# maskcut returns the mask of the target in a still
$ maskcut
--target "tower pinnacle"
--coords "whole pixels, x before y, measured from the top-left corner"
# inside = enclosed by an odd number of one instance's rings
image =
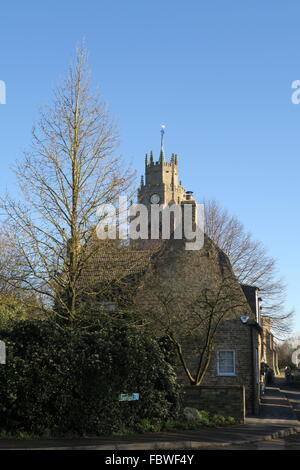
[[[160,130],[161,134],[161,143],[160,158],[161,164],[164,160],[164,145],[163,147],[164,141],[165,125],[163,124],[161,124],[161,132]]]

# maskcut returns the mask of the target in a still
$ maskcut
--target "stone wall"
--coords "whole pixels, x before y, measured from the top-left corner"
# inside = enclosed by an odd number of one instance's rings
[[[185,387],[184,406],[196,408],[199,410],[206,410],[213,414],[219,414],[225,416],[232,416],[239,422],[243,423],[245,419],[245,387],[241,385],[230,385],[218,386],[199,386],[197,387],[193,386]]]

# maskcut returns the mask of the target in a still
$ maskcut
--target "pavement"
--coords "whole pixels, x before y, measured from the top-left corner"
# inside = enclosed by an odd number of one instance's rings
[[[263,443],[268,449],[268,441],[274,440],[280,442],[285,438],[300,432],[300,390],[287,386],[283,378],[276,378],[275,384],[267,388],[262,400],[260,415],[246,418],[245,424],[216,428],[206,428],[195,431],[186,431],[138,434],[129,436],[84,438],[78,439],[48,439],[30,440],[0,439],[0,450],[142,450],[205,449],[225,449],[234,446],[244,448],[253,444],[258,448],[257,443]]]
[[[281,389],[292,406],[295,414],[298,420],[300,421],[300,390],[299,386],[287,385],[289,384],[282,383],[281,385]]]

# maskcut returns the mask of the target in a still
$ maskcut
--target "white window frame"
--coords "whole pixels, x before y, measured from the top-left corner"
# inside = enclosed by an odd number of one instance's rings
[[[217,351],[217,375],[220,376],[236,376],[236,351],[231,349],[223,349]],[[219,354],[223,352],[232,352],[233,354],[233,364],[234,368],[233,372],[227,372],[229,373],[224,372],[220,372],[219,367]]]

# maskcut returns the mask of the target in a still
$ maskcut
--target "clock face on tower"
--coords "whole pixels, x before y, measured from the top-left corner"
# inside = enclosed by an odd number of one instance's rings
[[[150,198],[150,202],[153,204],[158,204],[160,201],[160,196],[157,194],[152,194]]]

